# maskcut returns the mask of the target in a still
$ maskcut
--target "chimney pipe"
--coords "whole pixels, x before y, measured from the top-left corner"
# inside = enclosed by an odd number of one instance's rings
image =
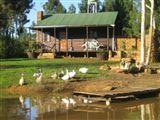
[[[37,22],[41,21],[43,18],[43,11],[38,11],[37,14]]]

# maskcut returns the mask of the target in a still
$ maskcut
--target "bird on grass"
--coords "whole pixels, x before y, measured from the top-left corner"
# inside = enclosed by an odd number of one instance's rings
[[[36,77],[40,76],[40,73],[42,73],[42,70],[40,69],[32,75],[34,76],[32,77]]]
[[[21,77],[19,81],[19,85],[22,86],[25,84],[24,75],[22,72]]]
[[[69,78],[68,69],[66,69],[66,74],[60,78],[63,79],[61,80],[68,81],[70,77]]]
[[[80,72],[84,74],[86,74],[88,72],[88,68],[84,67],[83,67],[79,69],[79,73]]]
[[[42,71],[40,68],[39,71],[33,74],[33,77],[36,77],[36,83],[41,83],[42,79],[42,74],[43,76]]]
[[[76,73],[74,70],[68,73],[69,74],[69,78],[71,78],[75,77]]]

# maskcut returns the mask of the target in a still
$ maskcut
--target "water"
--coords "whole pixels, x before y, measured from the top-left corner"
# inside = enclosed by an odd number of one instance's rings
[[[77,104],[71,104],[67,105],[62,102],[62,97],[49,96],[47,97],[31,97],[33,98],[23,96],[19,96],[19,97],[10,98],[6,98],[0,99],[0,120],[160,120],[160,98],[152,98],[140,100],[126,102],[120,103],[111,103],[110,106],[106,106],[104,102],[98,103],[85,104],[80,101],[81,100],[76,100]]]

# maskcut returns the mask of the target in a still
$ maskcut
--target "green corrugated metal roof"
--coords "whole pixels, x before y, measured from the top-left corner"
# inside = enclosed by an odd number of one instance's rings
[[[41,28],[58,27],[76,27],[76,26],[78,27],[83,26],[81,27],[86,26],[101,26],[114,25],[115,23],[115,22],[118,12],[102,12],[100,13],[87,13],[71,14],[54,14],[51,16],[43,20],[38,22],[37,25],[34,26],[34,28]]]

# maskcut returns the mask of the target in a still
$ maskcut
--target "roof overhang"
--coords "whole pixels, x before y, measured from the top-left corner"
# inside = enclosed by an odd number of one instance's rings
[[[111,27],[115,27],[115,25],[93,25],[79,26],[68,26],[63,25],[59,26],[38,26],[30,27],[30,29],[45,29],[49,28],[47,29],[54,28],[71,28],[84,27],[105,27],[103,26]]]

